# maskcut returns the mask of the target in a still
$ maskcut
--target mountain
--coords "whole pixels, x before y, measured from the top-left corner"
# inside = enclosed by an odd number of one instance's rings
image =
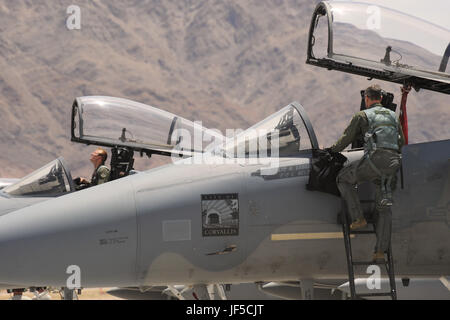
[[[228,128],[246,128],[295,100],[299,101],[308,112],[321,145],[328,146],[337,139],[355,111],[359,110],[359,91],[372,83],[361,77],[318,68],[305,64],[307,37],[311,15],[318,1],[296,0],[249,0],[245,1],[185,0],[81,0],[76,3],[81,8],[81,30],[69,30],[66,25],[68,7],[73,4],[73,0],[1,0],[0,5],[0,166],[0,177],[20,177],[62,155],[70,165],[73,176],[81,175],[89,177],[92,169],[88,159],[94,147],[70,143],[70,113],[74,97],[88,95],[108,95],[130,99],[160,108],[191,120],[202,120],[204,126],[224,131]],[[408,106],[410,142],[421,142],[448,138],[450,133],[450,116],[447,105],[448,97],[437,93],[422,91],[409,95]],[[136,160],[136,169],[142,170],[171,160],[161,157]],[[399,86],[378,82],[386,89],[399,96]]]

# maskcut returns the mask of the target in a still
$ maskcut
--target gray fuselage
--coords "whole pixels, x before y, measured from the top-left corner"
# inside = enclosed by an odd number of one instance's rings
[[[67,267],[74,265],[79,267],[82,287],[120,286],[138,286],[209,283],[235,283],[265,281],[279,281],[301,279],[347,279],[346,257],[342,235],[342,227],[336,218],[341,206],[341,198],[324,193],[306,190],[310,164],[310,155],[307,151],[304,156],[293,158],[281,158],[278,173],[274,175],[265,174],[266,166],[255,164],[183,164],[183,161],[144,172],[17,210],[0,217],[0,284],[27,286],[65,286],[71,274]],[[448,274],[450,265],[449,200],[448,154],[450,140],[406,146],[403,153],[403,176],[395,193],[392,242],[397,276],[439,276]],[[375,242],[374,235],[358,235],[352,240],[355,259],[367,260],[371,256]],[[373,191],[370,185],[362,185],[359,192],[361,199],[373,199]],[[352,161],[359,159],[363,151],[343,152]],[[430,149],[441,151],[431,156]],[[365,269],[356,272],[365,275]]]

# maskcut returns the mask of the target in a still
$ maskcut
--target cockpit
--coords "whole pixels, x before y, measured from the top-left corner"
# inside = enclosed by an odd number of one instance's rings
[[[11,197],[56,197],[74,191],[75,189],[71,175],[62,157],[54,160],[14,183],[2,189],[2,192]]]
[[[110,97],[82,97],[76,99],[72,111],[72,141],[103,146],[128,148],[131,152],[137,151],[167,155],[193,156],[197,153],[204,153],[208,152],[230,158],[243,157],[287,157],[299,155],[303,152],[318,148],[316,136],[304,109],[299,103],[294,102],[232,138],[227,139],[218,132],[205,128],[198,124],[153,107],[128,100]],[[57,197],[76,190],[72,177],[62,157],[54,160],[21,179],[3,188],[1,193],[9,197]],[[113,152],[112,161],[117,160]],[[200,136],[200,141],[194,138]]]

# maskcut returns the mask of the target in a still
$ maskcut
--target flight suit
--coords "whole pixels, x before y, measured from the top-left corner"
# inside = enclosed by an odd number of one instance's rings
[[[395,150],[386,148],[377,148],[370,156],[370,161],[367,157],[367,154],[358,161],[356,161],[345,167],[340,171],[337,177],[337,184],[342,196],[346,201],[348,210],[352,221],[363,218],[363,213],[357,192],[356,186],[363,182],[373,182],[376,187],[375,200],[378,219],[376,225],[377,243],[374,251],[387,251],[390,243],[392,214],[389,206],[382,205],[383,194],[380,173],[388,177],[393,177],[390,181],[390,188],[394,191],[396,184],[396,174],[400,166],[401,156],[399,152]],[[367,115],[363,110],[354,115],[350,123],[338,141],[330,148],[332,152],[340,152],[346,148],[349,144],[364,137],[369,130],[369,121]],[[400,122],[397,119],[398,141],[398,146],[400,151],[404,143],[404,137]],[[383,106],[377,103],[370,106],[370,108],[381,107]],[[374,170],[373,165],[378,169]]]
[[[109,181],[110,173],[110,172],[109,168],[104,165],[100,165],[94,172],[91,179],[90,186],[98,185]]]

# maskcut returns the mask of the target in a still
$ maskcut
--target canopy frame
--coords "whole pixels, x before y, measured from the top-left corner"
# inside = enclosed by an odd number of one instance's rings
[[[345,60],[340,58],[344,57],[333,52],[333,17],[330,4],[326,1],[322,1],[316,7],[312,16],[308,37],[307,58],[306,63],[331,70],[335,70],[367,77],[371,81],[373,78],[400,84],[404,86],[412,86],[417,92],[421,89],[425,89],[447,94],[450,94],[450,77],[444,73],[448,60],[448,52],[444,53],[442,60],[441,67],[435,72],[429,72],[421,70],[413,70],[391,65],[386,59],[384,63],[379,63],[367,60],[361,58],[345,56]],[[314,34],[316,29],[318,19],[326,15],[328,26],[328,36],[327,57],[323,58],[317,58],[314,56],[313,49],[315,42],[315,38]],[[386,55],[391,50],[387,46]]]

